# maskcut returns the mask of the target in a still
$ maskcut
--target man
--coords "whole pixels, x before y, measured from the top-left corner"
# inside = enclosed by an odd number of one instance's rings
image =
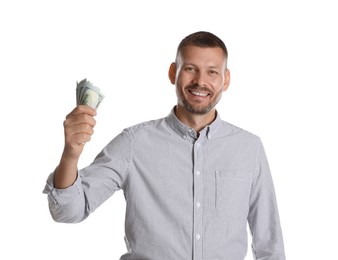
[[[78,172],[77,163],[85,143],[89,141],[93,132],[95,111],[87,106],[78,106],[67,116],[64,123],[65,135],[65,145],[60,163],[54,172],[49,176],[44,192],[48,194],[50,210],[54,219],[59,222],[78,222],[83,220],[117,190],[123,189],[126,200],[126,217],[125,228],[128,251],[120,259],[174,260],[197,259],[212,260],[216,259],[243,260],[247,251],[247,238],[246,225],[248,221],[253,237],[253,251],[255,259],[268,260],[285,260],[282,236],[272,180],[262,143],[258,137],[226,122],[222,121],[215,108],[223,93],[228,88],[230,81],[230,73],[227,67],[227,49],[221,39],[208,32],[196,32],[184,38],[178,47],[176,61],[169,66],[169,80],[176,86],[177,104],[167,117],[139,124],[126,129],[109,143],[95,159],[92,164]]]

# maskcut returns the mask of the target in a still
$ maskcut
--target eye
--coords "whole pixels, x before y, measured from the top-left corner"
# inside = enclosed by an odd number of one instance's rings
[[[188,66],[184,68],[184,71],[189,72],[196,72],[196,68],[195,68],[191,66]]]
[[[218,75],[219,74],[218,71],[214,70],[210,70],[209,73],[209,74],[214,75]]]

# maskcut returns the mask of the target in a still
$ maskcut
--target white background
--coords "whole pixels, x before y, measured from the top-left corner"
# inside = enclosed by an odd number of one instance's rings
[[[75,91],[76,81],[86,78],[99,87],[106,96],[98,111],[97,124],[92,141],[87,144],[79,167],[89,164],[104,145],[125,127],[147,120],[166,116],[177,100],[175,92],[167,77],[168,66],[174,59],[177,45],[184,36],[199,30],[211,31],[223,39],[229,50],[229,67],[232,78],[231,85],[218,106],[222,118],[260,136],[266,149],[276,189],[288,260],[319,259],[338,259],[337,246],[337,173],[337,153],[338,141],[337,106],[338,71],[337,8],[334,1],[323,0],[317,1],[196,1],[136,1],[13,1],[0,1],[1,140],[0,199],[0,259],[118,259],[125,251],[123,226],[125,205],[122,191],[118,192],[85,221],[79,224],[60,224],[53,222],[49,214],[46,195],[42,194],[46,178],[57,164],[63,147],[63,120],[75,105]],[[250,250],[246,259],[252,259]]]

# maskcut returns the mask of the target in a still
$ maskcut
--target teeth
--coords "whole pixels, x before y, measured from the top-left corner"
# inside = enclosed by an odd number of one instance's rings
[[[192,91],[191,93],[198,96],[203,96],[204,97],[208,95],[207,93],[204,93]]]

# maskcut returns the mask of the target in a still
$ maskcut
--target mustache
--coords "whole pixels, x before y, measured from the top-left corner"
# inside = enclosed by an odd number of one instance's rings
[[[213,91],[205,87],[203,87],[196,83],[188,85],[186,87],[187,90],[191,90],[200,91],[207,92],[213,94]]]

